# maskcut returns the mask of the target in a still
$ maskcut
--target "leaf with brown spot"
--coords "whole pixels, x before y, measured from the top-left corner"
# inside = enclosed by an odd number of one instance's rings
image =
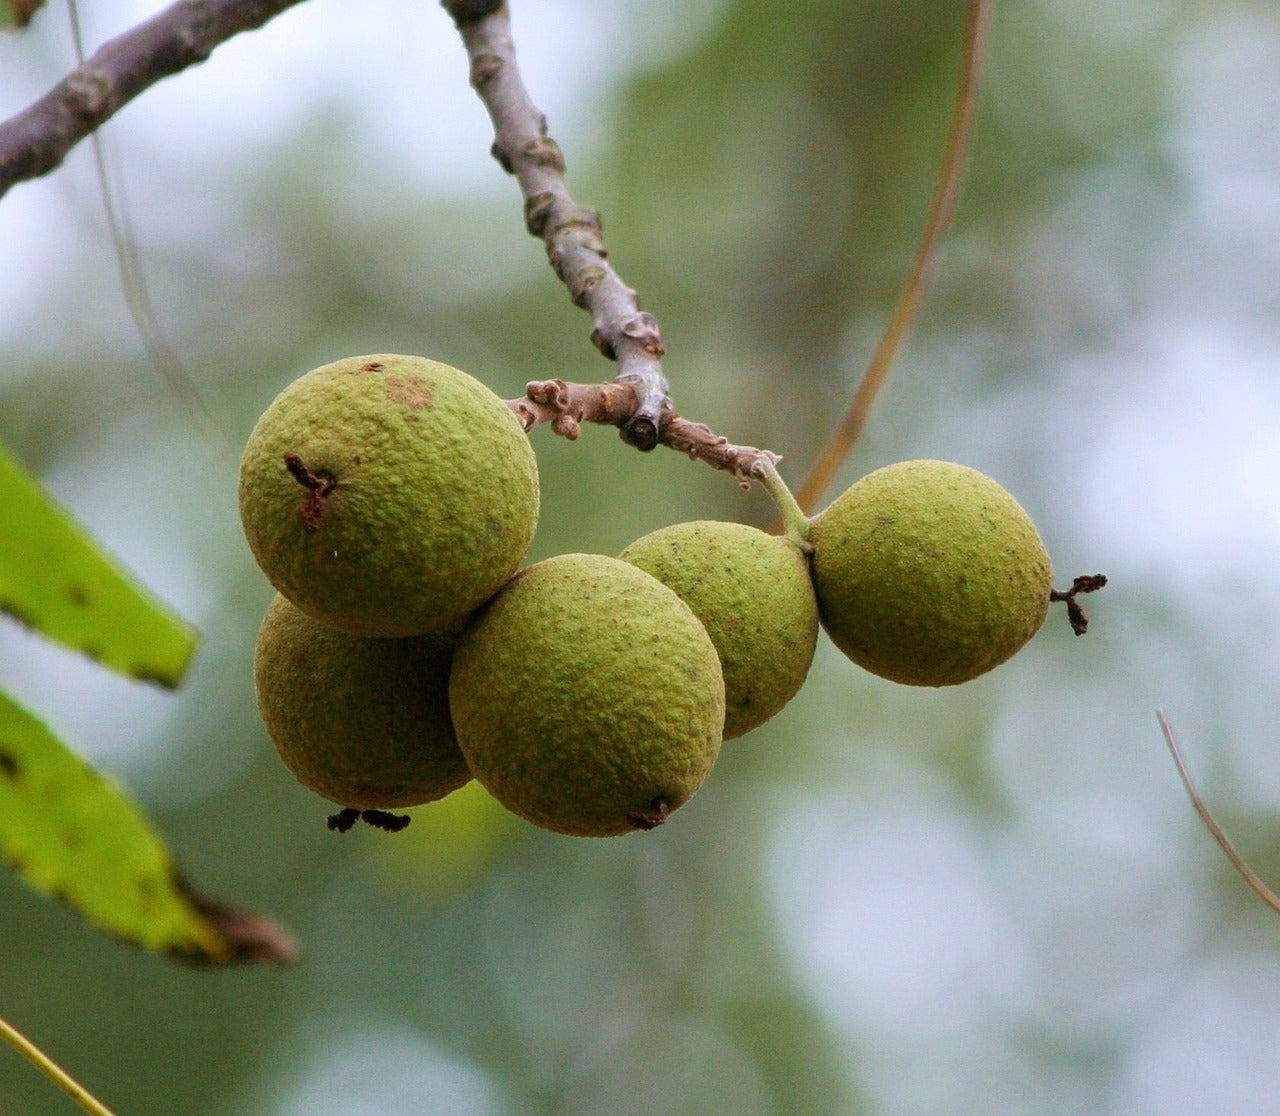
[[[35,890],[62,899],[93,926],[143,947],[187,961],[217,965],[240,961],[285,962],[294,960],[298,951],[288,931],[268,919],[197,894],[181,877],[162,838],[120,788],[66,748],[41,721],[0,692],[0,853]]]
[[[195,631],[128,576],[67,513],[51,500],[17,463],[0,447],[0,597],[0,608],[50,639],[67,646],[124,675],[174,687],[180,682],[195,649]]]

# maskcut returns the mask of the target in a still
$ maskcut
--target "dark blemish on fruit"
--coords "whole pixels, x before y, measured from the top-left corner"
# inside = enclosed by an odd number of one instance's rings
[[[385,366],[382,362],[371,361],[364,364],[357,370],[358,373],[377,372],[384,370]]]
[[[66,590],[67,598],[71,603],[81,608],[88,608],[90,601],[90,595],[88,589],[83,585],[79,583],[72,583]]]
[[[665,822],[669,816],[669,800],[663,796],[657,796],[650,802],[650,812],[635,812],[627,814],[627,820],[634,828],[648,831],[653,829]]]
[[[432,406],[434,397],[429,381],[419,376],[403,376],[387,376],[386,383],[387,397],[401,402],[414,409]]]
[[[21,768],[16,756],[7,750],[0,748],[0,776],[12,782],[17,782],[21,773]]]
[[[324,500],[337,486],[337,480],[326,471],[313,472],[307,467],[298,454],[288,451],[284,456],[285,468],[306,491],[300,512],[306,533],[313,533],[319,529],[323,517],[324,507]]]

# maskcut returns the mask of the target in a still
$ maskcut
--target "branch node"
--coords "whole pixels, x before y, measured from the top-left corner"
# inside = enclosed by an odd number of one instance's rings
[[[501,71],[503,64],[501,59],[498,55],[486,52],[477,54],[472,61],[470,71],[470,83],[474,89],[481,90]]]
[[[666,351],[656,319],[648,312],[641,312],[622,324],[621,331],[623,335],[635,341],[646,354],[655,358],[661,358]]]
[[[594,346],[609,360],[617,360],[616,350],[612,342],[605,334],[601,327],[598,325],[591,330],[590,339]]]
[[[514,162],[499,141],[495,140],[490,149],[490,153],[506,173],[514,176],[516,172]]]
[[[659,443],[659,431],[656,424],[648,416],[638,415],[621,428],[621,436],[626,443],[643,452],[651,452]]]
[[[68,76],[65,80],[65,103],[69,110],[78,117],[90,121],[97,119],[104,111],[109,101],[109,93],[108,82],[102,74],[88,70],[83,67]]]
[[[553,139],[545,136],[525,141],[520,148],[521,156],[542,168],[563,174],[567,168],[563,155],[558,145]]]
[[[581,432],[581,426],[577,419],[568,413],[558,415],[551,423],[551,427],[554,433],[571,441],[577,440]]]
[[[581,308],[588,308],[592,291],[606,278],[605,268],[600,267],[586,267],[571,275],[565,279],[573,303]]]
[[[524,209],[526,228],[533,237],[541,239],[545,234],[556,200],[556,195],[548,191],[531,195],[525,202]],[[513,169],[508,167],[509,173]]]

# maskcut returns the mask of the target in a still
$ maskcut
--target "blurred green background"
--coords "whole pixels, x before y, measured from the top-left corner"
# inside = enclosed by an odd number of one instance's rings
[[[949,457],[991,472],[1032,511],[1065,585],[1075,573],[1106,571],[1112,585],[1088,603],[1093,630],[1076,640],[1060,613],[1014,661],[962,689],[918,692],[863,675],[823,641],[806,688],[773,723],[728,746],[699,798],[653,834],[586,842],[533,831],[470,790],[419,811],[404,834],[326,831],[327,808],[283,770],[256,719],[249,663],[269,589],[242,542],[235,501],[237,447],[274,393],[312,365],[361,352],[408,350],[456,363],[510,398],[531,378],[602,379],[612,375],[522,223],[516,188],[487,156],[491,136],[453,27],[435,3],[310,1],[142,96],[103,132],[162,325],[181,354],[212,427],[157,373],[125,311],[87,144],[54,176],[15,188],[0,204],[0,438],[146,583],[204,631],[189,682],[174,696],[119,679],[0,621],[0,682],[139,798],[199,888],[283,919],[304,943],[292,969],[195,972],[107,939],[0,871],[0,1010],[123,1115],[295,1116],[415,1113],[1250,1114],[1274,1111],[1280,1091],[1280,922],[1243,888],[1194,816],[1165,753],[1153,710],[1167,708],[1212,805],[1259,872],[1280,881],[1280,504],[1280,127],[1280,13],[1265,1],[999,4],[966,192],[921,319],[843,482],[897,458]],[[797,485],[849,399],[913,254],[950,118],[967,5],[930,0],[789,4],[759,0],[511,0],[525,77],[568,156],[570,189],[602,211],[614,262],[663,324],[676,406],[736,441],[774,448]],[[768,499],[669,451],[640,455],[600,428],[571,444],[536,430],[544,507],[533,559],[568,550],[614,552],[653,527],[693,517],[769,522]],[[26,34],[0,40],[0,116],[20,110],[74,64],[64,11],[55,2]],[[73,1106],[18,1056],[0,1052],[0,1113],[67,1113]],[[100,1],[83,11],[90,48],[150,13],[151,4]]]

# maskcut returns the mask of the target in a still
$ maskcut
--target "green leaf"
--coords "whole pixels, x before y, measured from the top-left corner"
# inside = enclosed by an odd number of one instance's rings
[[[116,785],[70,751],[38,719],[0,692],[0,850],[32,888],[64,900],[94,926],[149,949],[190,961],[218,964],[239,960],[286,961],[297,955],[289,933],[265,918],[234,909],[194,893],[181,878],[166,846],[143,815]]]
[[[125,675],[174,687],[181,680],[195,648],[195,631],[139,586],[97,547],[95,543],[0,447],[0,608],[51,639],[66,645]]]
[[[7,30],[16,30],[25,27],[30,21],[38,9],[43,6],[45,0],[0,0],[0,29]]]

